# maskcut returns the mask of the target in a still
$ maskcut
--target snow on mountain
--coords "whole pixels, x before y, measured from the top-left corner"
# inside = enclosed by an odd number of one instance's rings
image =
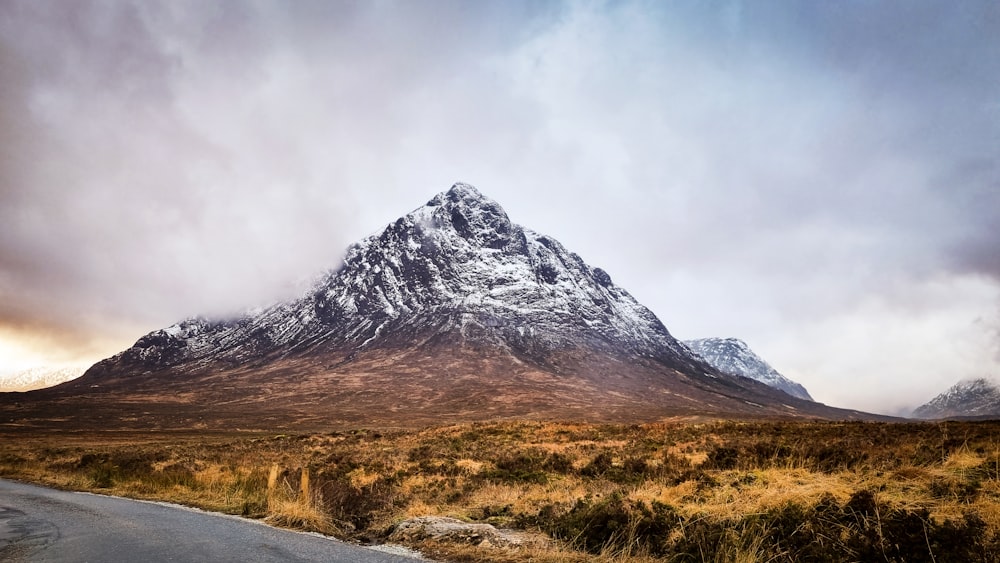
[[[959,382],[925,404],[915,409],[912,414],[913,418],[930,419],[957,417],[985,417],[989,416],[1000,417],[1000,383],[993,379],[987,378],[977,378]]]
[[[16,370],[9,370],[0,372],[0,392],[21,392],[51,387],[80,377],[89,366],[47,367],[42,366]]]
[[[341,268],[321,278],[303,298],[252,312],[236,320],[223,321],[193,318],[144,336],[130,349],[111,360],[157,367],[223,359],[235,363],[277,352],[288,356],[322,348],[345,347],[360,349],[389,345],[402,338],[425,340],[435,335],[460,334],[462,338],[483,341],[545,364],[547,354],[586,342],[593,347],[628,349],[631,353],[697,372],[705,367],[672,337],[655,315],[615,284],[604,270],[588,266],[579,256],[566,250],[558,241],[512,223],[501,206],[471,186],[460,183],[350,248]]]
[[[785,377],[752,351],[746,343],[736,338],[706,338],[683,341],[686,346],[716,369],[728,374],[751,378],[796,397],[807,400],[813,400],[809,394],[803,386]]]

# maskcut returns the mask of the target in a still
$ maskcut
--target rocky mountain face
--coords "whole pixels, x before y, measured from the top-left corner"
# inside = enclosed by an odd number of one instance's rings
[[[0,371],[0,392],[22,392],[50,387],[75,379],[84,373],[88,366],[52,367],[38,366],[25,369]]]
[[[961,381],[927,403],[915,409],[912,414],[913,418],[930,419],[936,419],[956,417],[1000,417],[1000,384],[995,380],[983,378]]]
[[[712,366],[721,371],[728,374],[750,378],[801,399],[812,401],[813,399],[802,385],[782,375],[750,349],[746,343],[737,338],[706,338],[684,341],[685,345]]]
[[[466,184],[457,185],[350,248],[341,266],[320,279],[302,297],[229,319],[192,318],[141,337],[133,347],[95,365],[81,378],[41,395],[66,413],[75,405],[115,404],[142,425],[226,424],[269,428],[369,424],[414,424],[507,417],[621,421],[695,415],[798,416],[861,417],[866,416],[797,400],[757,382],[715,370],[674,338],[657,317],[614,283],[608,272],[589,265],[554,239],[512,223],[500,205]],[[101,416],[81,407],[77,412],[96,420]]]

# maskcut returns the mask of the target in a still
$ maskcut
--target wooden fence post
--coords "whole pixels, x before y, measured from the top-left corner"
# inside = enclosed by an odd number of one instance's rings
[[[309,471],[307,467],[303,467],[301,473],[300,489],[301,493],[301,500],[304,502],[308,502],[310,499],[310,492]]]
[[[273,464],[270,470],[267,487],[269,493],[273,493],[276,486],[277,481],[280,471],[278,464]]]

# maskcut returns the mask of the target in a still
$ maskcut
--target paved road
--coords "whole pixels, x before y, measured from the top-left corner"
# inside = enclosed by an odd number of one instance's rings
[[[165,505],[89,494],[59,491],[0,479],[0,561],[86,562],[133,562],[150,563],[162,561],[181,562],[304,562],[309,561],[375,563],[415,561],[406,557],[376,551],[317,536],[272,528],[252,521]]]

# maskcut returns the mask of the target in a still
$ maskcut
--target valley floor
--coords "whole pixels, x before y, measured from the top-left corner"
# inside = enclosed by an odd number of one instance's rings
[[[934,561],[1000,561],[1000,422],[901,423],[823,422],[679,422],[643,425],[603,425],[533,422],[476,423],[414,430],[364,430],[308,435],[103,432],[87,433],[0,431],[0,476],[70,489],[173,502],[262,519],[275,525],[316,531],[364,543],[384,542],[398,522],[418,516],[446,516],[518,531],[502,542],[485,540],[482,534],[432,538],[411,535],[401,541],[435,559],[450,561]]]

